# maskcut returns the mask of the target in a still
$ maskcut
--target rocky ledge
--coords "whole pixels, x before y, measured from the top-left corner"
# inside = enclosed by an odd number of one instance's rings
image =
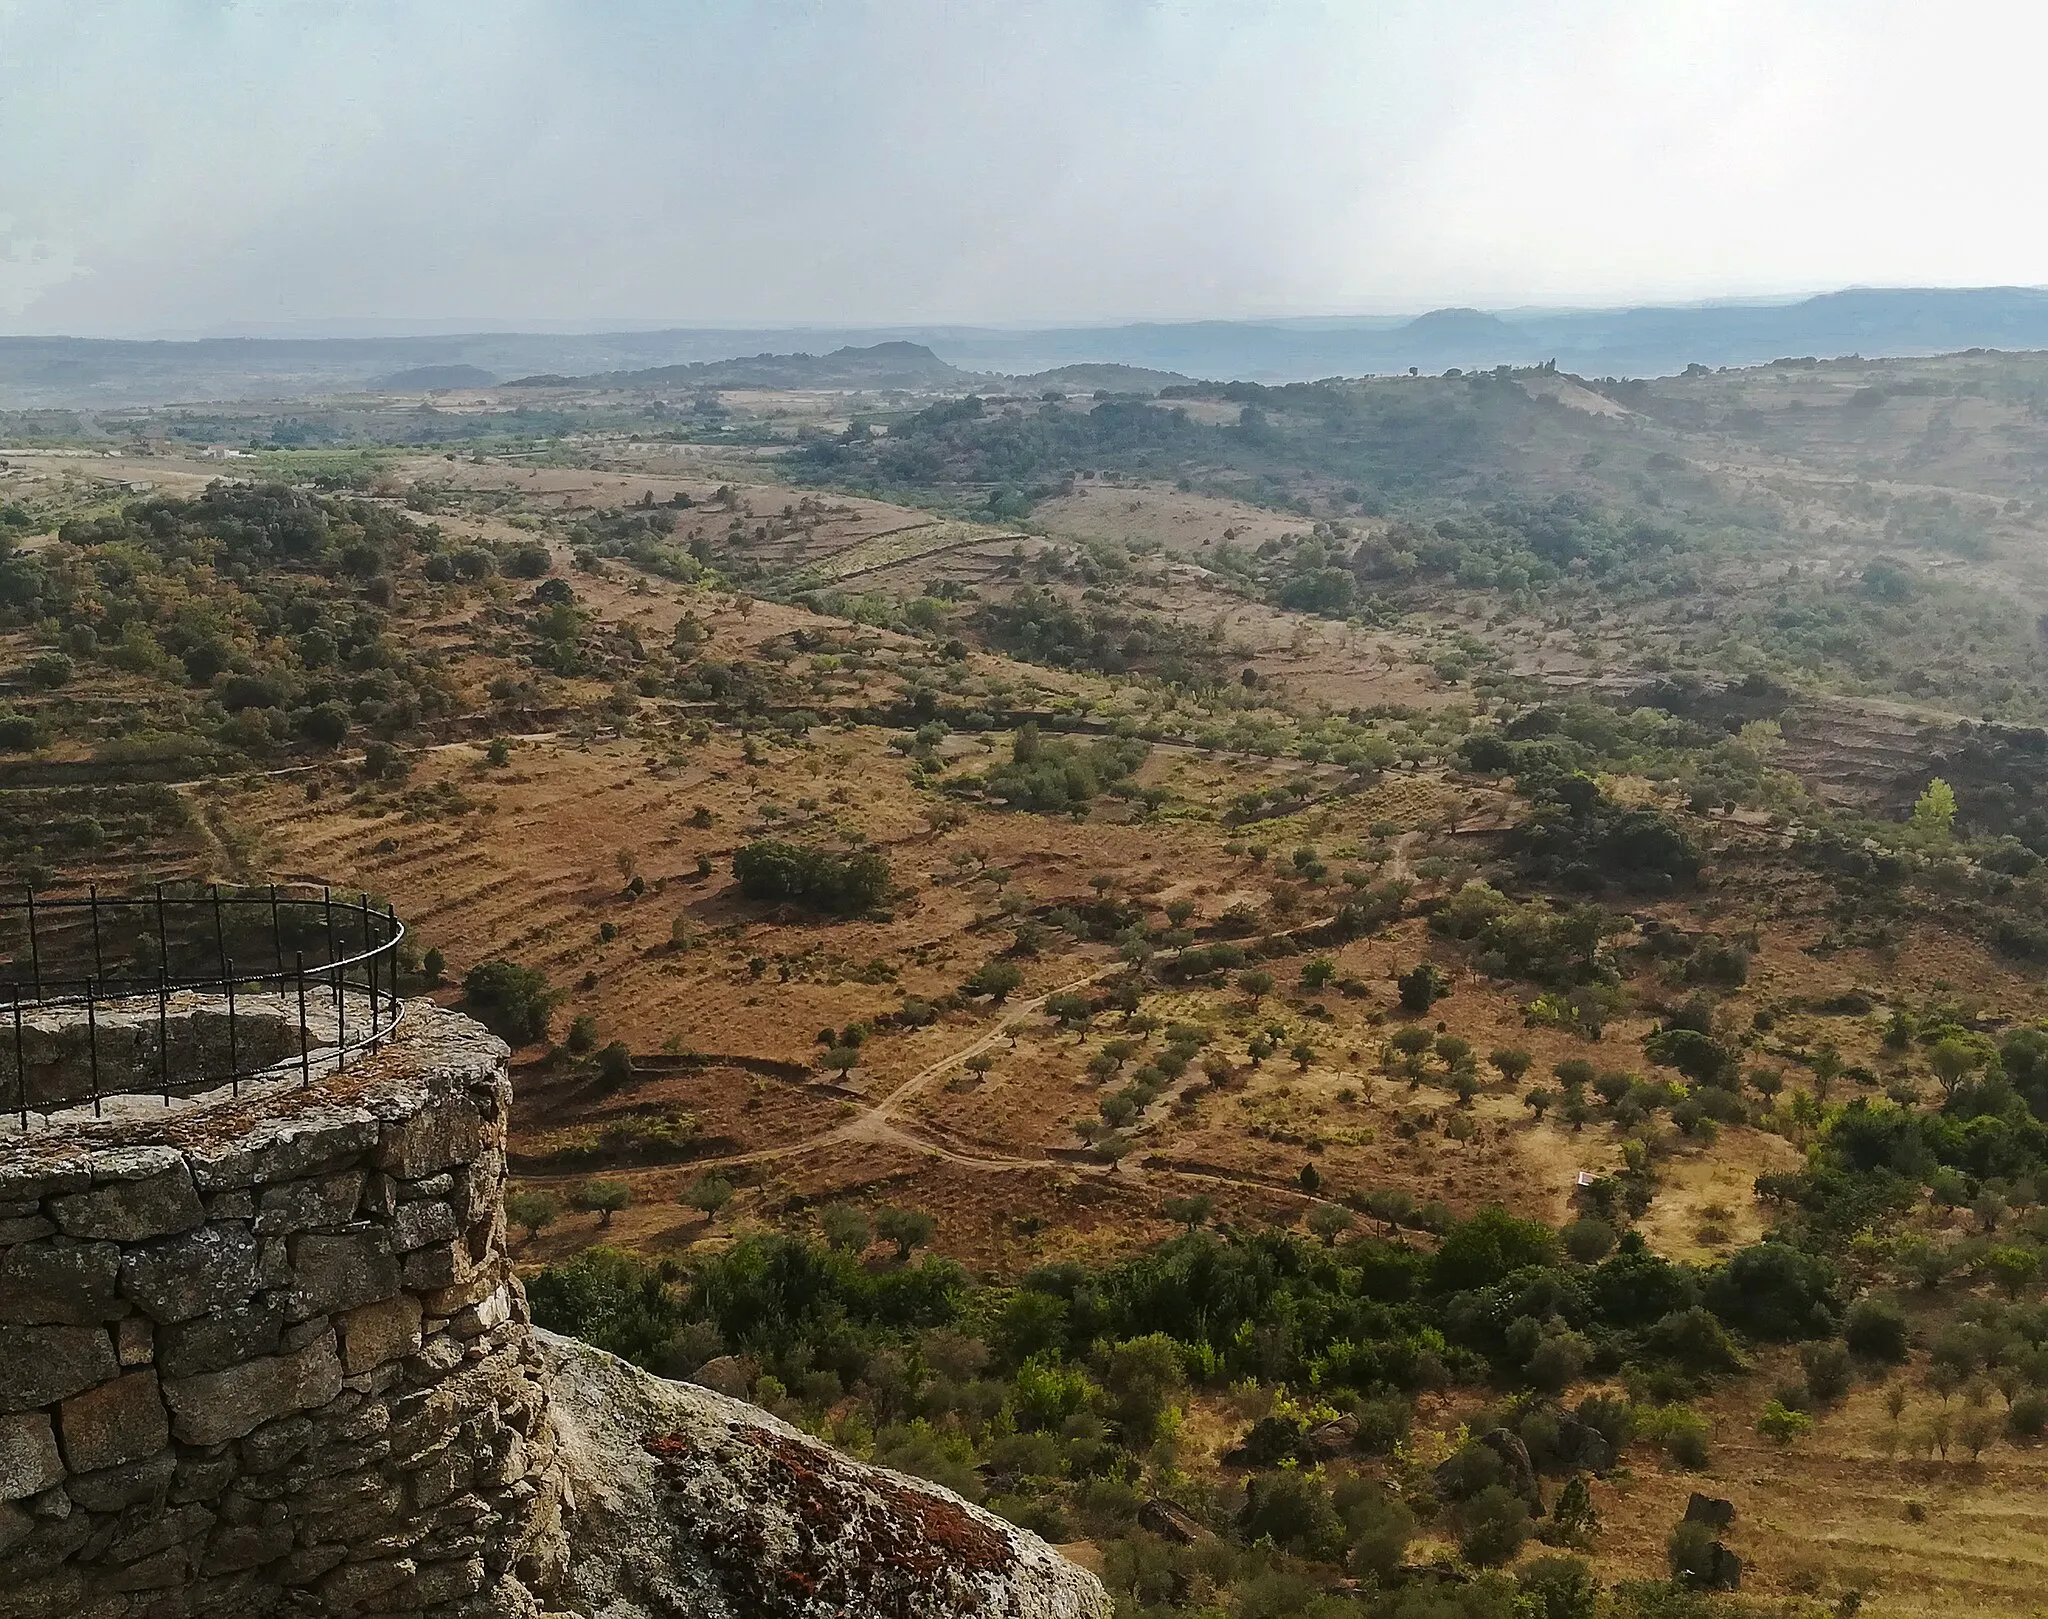
[[[699,1387],[658,1378],[576,1340],[536,1331],[552,1399],[552,1415],[573,1492],[568,1605],[607,1619],[815,1619],[851,1615],[888,1619],[1106,1619],[1111,1606],[1100,1584],[1040,1540],[933,1484],[855,1462],[754,1407]]]

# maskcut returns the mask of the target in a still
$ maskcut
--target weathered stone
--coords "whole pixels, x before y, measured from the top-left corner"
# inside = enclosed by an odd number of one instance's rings
[[[475,1264],[464,1243],[449,1240],[405,1254],[402,1272],[404,1286],[417,1290],[439,1290],[460,1284],[474,1272]]]
[[[414,1201],[424,1199],[446,1199],[453,1194],[455,1187],[455,1177],[447,1173],[440,1173],[417,1180],[397,1183],[398,1195],[401,1201]]]
[[[114,1377],[119,1372],[110,1336],[104,1328],[76,1326],[0,1326],[0,1413],[24,1411],[48,1405]]]
[[[204,1194],[203,1200],[209,1220],[252,1220],[257,1212],[254,1188],[241,1188],[236,1190]]]
[[[294,1530],[281,1504],[275,1506],[275,1515],[249,1525],[223,1525],[215,1530],[202,1563],[202,1573],[215,1575],[255,1568],[283,1557],[292,1551]]]
[[[426,1608],[452,1602],[474,1595],[482,1589],[485,1581],[485,1565],[480,1555],[461,1559],[422,1563],[413,1584],[414,1599]]]
[[[134,1564],[176,1547],[195,1547],[209,1535],[217,1522],[217,1514],[194,1502],[153,1516],[113,1541],[107,1549],[107,1559],[117,1563]]]
[[[400,1263],[390,1251],[385,1232],[371,1228],[341,1234],[306,1234],[290,1239],[290,1254],[297,1285],[289,1310],[293,1319],[342,1310],[389,1298],[401,1289]]]
[[[79,1191],[93,1184],[89,1156],[82,1146],[70,1142],[53,1145],[35,1144],[20,1152],[10,1152],[6,1163],[0,1165],[0,1202],[11,1204],[38,1203],[44,1198]]]
[[[75,1475],[68,1479],[65,1487],[70,1497],[89,1512],[110,1513],[142,1505],[158,1506],[166,1499],[175,1475],[175,1457],[167,1450],[138,1462],[92,1474]]]
[[[323,1405],[340,1391],[341,1368],[331,1333],[293,1355],[261,1358],[218,1372],[166,1381],[163,1390],[177,1437],[187,1443],[209,1445],[243,1436],[267,1420]]]
[[[308,1417],[294,1415],[264,1424],[242,1439],[241,1448],[245,1464],[251,1472],[261,1474],[276,1470],[307,1449],[315,1438],[314,1426]]]
[[[358,1107],[327,1105],[306,1109],[287,1119],[263,1121],[255,1130],[228,1143],[192,1147],[190,1154],[194,1176],[202,1190],[215,1191],[299,1178],[338,1166],[340,1161],[371,1149],[378,1142],[379,1128],[374,1117]]]
[[[450,1242],[460,1234],[460,1225],[453,1209],[447,1203],[436,1201],[421,1201],[400,1206],[393,1221],[392,1247],[400,1252],[409,1252],[432,1244]]]
[[[32,1496],[62,1481],[65,1472],[48,1416],[39,1412],[0,1417],[0,1501],[13,1501]]]
[[[288,1326],[282,1335],[279,1352],[286,1354],[295,1353],[331,1330],[331,1317],[321,1314]]]
[[[344,1613],[371,1606],[386,1610],[416,1606],[408,1592],[417,1569],[410,1558],[396,1558],[344,1564],[326,1576],[320,1583],[321,1597],[330,1609]]]
[[[110,1242],[66,1242],[38,1241],[0,1250],[0,1323],[39,1325],[91,1325],[123,1315],[127,1309],[117,1296],[115,1282],[121,1257],[119,1248]]]
[[[169,1442],[169,1424],[154,1370],[133,1372],[63,1402],[59,1408],[59,1427],[65,1459],[71,1471],[84,1474],[139,1461],[164,1449]]]
[[[496,1291],[506,1273],[506,1267],[502,1259],[494,1258],[480,1266],[467,1277],[451,1286],[428,1291],[422,1298],[423,1308],[432,1315],[449,1316],[488,1297]]]
[[[361,1211],[367,1216],[380,1219],[390,1219],[398,1205],[398,1181],[379,1171],[370,1171],[366,1177],[360,1200]]]
[[[32,1241],[53,1234],[56,1228],[54,1223],[36,1213],[0,1217],[0,1245]]]
[[[183,1157],[170,1149],[133,1149],[127,1153],[94,1155],[95,1187],[55,1199],[50,1210],[60,1229],[69,1235],[129,1242],[188,1230],[204,1221],[204,1211]]]
[[[0,1556],[6,1555],[31,1536],[35,1528],[35,1521],[28,1512],[12,1502],[0,1500]],[[22,1612],[33,1612],[23,1607]]]
[[[287,1235],[307,1230],[330,1229],[346,1225],[355,1218],[366,1172],[356,1169],[333,1175],[264,1188],[254,1226],[258,1235]]]
[[[501,1284],[493,1293],[476,1304],[458,1312],[450,1321],[450,1333],[459,1338],[472,1338],[498,1327],[511,1318],[513,1293],[510,1284]]]
[[[116,1352],[119,1365],[125,1369],[152,1364],[155,1357],[153,1329],[149,1321],[139,1316],[131,1315],[120,1319],[115,1325]]]
[[[277,1572],[280,1583],[290,1586],[307,1584],[346,1560],[349,1551],[345,1545],[322,1544],[304,1547],[290,1553],[281,1563]]]
[[[227,1488],[239,1470],[236,1449],[231,1445],[222,1445],[209,1451],[179,1455],[171,1498],[174,1502],[213,1501]]]
[[[345,1371],[358,1374],[395,1358],[413,1353],[421,1346],[421,1304],[408,1294],[402,1294],[347,1312],[339,1322]]]
[[[212,1311],[242,1305],[256,1288],[258,1244],[247,1228],[237,1223],[205,1225],[185,1235],[128,1249],[121,1260],[121,1291],[156,1322],[167,1324],[193,1319]]]
[[[281,1301],[261,1297],[234,1308],[221,1309],[201,1318],[163,1328],[158,1338],[157,1359],[164,1376],[181,1378],[220,1371],[239,1363],[277,1352],[285,1314]]]
[[[482,1120],[477,1108],[465,1098],[445,1097],[403,1119],[386,1125],[375,1161],[377,1167],[403,1180],[412,1180],[471,1161],[482,1146]]]

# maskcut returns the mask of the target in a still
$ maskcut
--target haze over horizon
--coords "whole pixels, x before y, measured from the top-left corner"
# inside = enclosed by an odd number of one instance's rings
[[[456,0],[428,11],[379,0],[334,10],[284,3],[35,4],[0,0],[0,136],[18,159],[0,192],[0,331],[115,336],[273,331],[992,325],[1410,315],[1435,308],[1605,307],[1799,295],[1841,287],[2035,285],[2048,281],[2048,217],[2034,207],[2031,64],[2048,40],[2048,15],[2001,0],[1676,4],[1567,0],[1557,5],[1079,4],[977,9],[927,3],[710,5],[687,13],[646,0],[588,10],[549,0]]]

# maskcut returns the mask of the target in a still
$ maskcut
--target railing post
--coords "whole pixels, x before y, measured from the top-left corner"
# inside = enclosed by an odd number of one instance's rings
[[[33,886],[29,885],[27,889],[27,908],[32,977],[35,998],[39,1003],[42,999],[42,993],[35,893]]]
[[[164,1103],[167,1108],[171,1102],[170,1087],[170,1070],[168,1032],[168,1003],[169,977],[168,972],[160,968],[159,977],[159,1017],[158,1024],[160,1077]]]
[[[93,946],[94,972],[95,978],[104,978],[104,972],[97,892],[96,884],[89,889],[89,900]]]
[[[155,885],[155,900],[159,954],[159,968],[160,976],[168,976],[170,963],[164,905],[163,884],[160,882]]]
[[[400,1014],[399,966],[397,941],[399,936],[399,930],[393,906],[387,900],[385,943],[390,952],[390,969],[388,980],[390,992],[389,1027],[394,1028]]]
[[[28,1105],[26,1081],[25,1052],[22,1022],[21,986],[17,980],[12,983],[12,1016],[15,1058],[15,1070],[19,1096],[21,1125],[25,1133],[28,1127]]]
[[[278,974],[282,976],[284,968],[280,911],[278,889],[276,884],[269,884],[269,898],[272,921],[275,967]]]
[[[96,1029],[96,1011],[97,979],[87,981],[88,1038],[89,1042],[89,1067],[94,1111],[96,1118],[101,1112],[101,1087],[97,1054]]]
[[[231,1094],[238,1098],[240,1077],[238,1051],[236,988],[232,961],[224,959],[224,971],[228,1018],[228,1041],[230,1064]]]
[[[294,959],[298,1009],[298,1019],[301,1038],[301,1052],[302,1086],[310,1084],[310,1040],[306,1018],[306,1001],[305,978],[302,952],[295,952]]]
[[[225,947],[224,928],[218,882],[210,884],[211,901],[218,956],[224,977],[226,975],[228,959]]]

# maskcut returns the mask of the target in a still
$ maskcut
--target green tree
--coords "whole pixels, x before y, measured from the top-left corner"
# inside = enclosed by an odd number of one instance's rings
[[[572,1197],[573,1206],[581,1212],[593,1212],[598,1215],[600,1229],[609,1229],[614,1214],[630,1206],[631,1200],[630,1188],[625,1182],[613,1179],[592,1178],[578,1187]]]
[[[1162,1213],[1169,1219],[1181,1224],[1190,1232],[1207,1223],[1214,1211],[1214,1199],[1200,1195],[1169,1197],[1162,1205]]]
[[[936,1223],[933,1216],[924,1211],[888,1205],[878,1212],[875,1219],[875,1230],[880,1237],[895,1244],[899,1260],[907,1261],[913,1249],[928,1243],[935,1230]]]
[[[1505,1082],[1511,1086],[1518,1083],[1531,1066],[1533,1061],[1531,1054],[1522,1048],[1496,1048],[1490,1052],[1488,1060]]]
[[[1273,974],[1262,969],[1254,969],[1239,973],[1236,986],[1248,997],[1255,1011],[1265,996],[1271,993],[1274,986]]]
[[[1792,1441],[1808,1432],[1812,1425],[1812,1419],[1806,1412],[1790,1409],[1773,1397],[1766,1405],[1756,1424],[1756,1432],[1781,1446],[1788,1446]]]
[[[1002,1004],[1023,982],[1023,973],[1013,964],[998,960],[991,960],[978,967],[963,983],[962,988],[966,994],[975,996],[986,995],[996,1004]]]
[[[517,1046],[546,1040],[556,998],[543,971],[502,960],[494,960],[472,967],[463,979],[463,995],[466,1008],[496,1034]]]
[[[1307,1226],[1311,1233],[1321,1239],[1326,1246],[1330,1246],[1351,1227],[1354,1218],[1351,1211],[1337,1204],[1319,1203],[1311,1208],[1306,1218]]]
[[[1529,1509],[1524,1499],[1502,1484],[1489,1484],[1464,1503],[1458,1512],[1459,1550],[1467,1561],[1486,1568],[1511,1561],[1525,1543],[1530,1531]]]
[[[871,1227],[867,1215],[856,1206],[845,1203],[832,1203],[819,1210],[819,1224],[829,1246],[836,1250],[857,1253],[866,1248],[871,1238]]]
[[[509,1218],[522,1229],[529,1241],[555,1221],[561,1211],[560,1201],[554,1194],[545,1191],[519,1190],[508,1195],[506,1199],[506,1211]]]
[[[1935,777],[1915,802],[1911,815],[1911,825],[1918,832],[1944,840],[1951,835],[1958,807],[1956,797],[1951,787],[1943,778]]]
[[[1151,1444],[1170,1399],[1185,1381],[1178,1346],[1171,1337],[1161,1332],[1113,1343],[1103,1354],[1099,1370],[1102,1384],[1110,1400],[1110,1412],[1132,1449]]]
[[[633,1072],[631,1053],[624,1041],[612,1041],[597,1052],[597,1064],[601,1081],[606,1087],[615,1089],[624,1085],[631,1079]]]
[[[681,1200],[684,1205],[697,1209],[705,1215],[708,1222],[715,1222],[718,1214],[732,1198],[735,1190],[731,1181],[713,1173],[707,1172],[693,1178],[682,1187]]]

